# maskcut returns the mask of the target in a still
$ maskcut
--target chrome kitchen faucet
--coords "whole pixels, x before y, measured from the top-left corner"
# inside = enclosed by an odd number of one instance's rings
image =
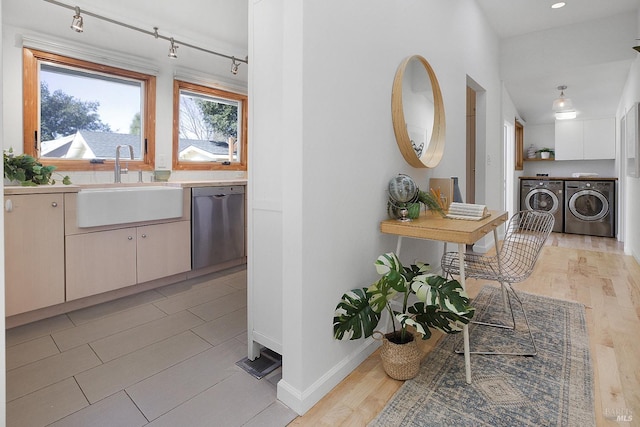
[[[132,145],[117,145],[116,150],[116,154],[114,170],[114,175],[115,183],[121,183],[121,174],[128,174],[128,167],[122,168],[120,164],[120,149],[123,147],[128,147],[130,154],[130,159],[134,161],[134,156],[133,149]]]

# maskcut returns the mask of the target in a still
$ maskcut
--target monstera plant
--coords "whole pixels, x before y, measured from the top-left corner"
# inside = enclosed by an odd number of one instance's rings
[[[407,327],[412,326],[425,339],[430,338],[432,327],[447,333],[456,333],[462,331],[462,326],[469,323],[474,313],[474,308],[470,306],[470,299],[457,280],[448,280],[443,277],[428,273],[429,265],[422,263],[413,264],[408,267],[403,266],[395,253],[387,253],[378,257],[374,265],[381,277],[368,288],[354,289],[344,294],[336,308],[333,321],[334,338],[341,340],[352,340],[369,337],[373,334],[385,309],[395,320],[393,324],[393,332],[386,335],[388,339],[396,344],[403,344],[414,340]],[[400,309],[393,309],[394,304]]]

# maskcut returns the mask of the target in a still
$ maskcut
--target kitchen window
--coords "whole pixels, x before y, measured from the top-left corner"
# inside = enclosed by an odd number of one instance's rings
[[[247,96],[178,80],[174,80],[174,118],[173,141],[173,168],[185,170],[246,170],[247,160]]]
[[[153,169],[155,134],[155,77],[150,75],[76,59],[32,49],[24,48],[23,53],[24,133],[24,152],[38,158],[41,163],[54,165],[63,170],[112,170],[118,145],[132,145],[135,159],[128,161],[130,167],[148,170]]]

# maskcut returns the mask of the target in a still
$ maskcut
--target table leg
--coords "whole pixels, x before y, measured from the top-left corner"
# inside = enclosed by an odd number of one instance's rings
[[[464,353],[465,365],[466,381],[469,385],[471,382],[471,369],[470,356],[469,333],[468,324],[463,326],[463,333]],[[465,256],[466,245],[460,242],[458,245],[459,266],[460,274],[460,282],[463,289],[466,290],[465,269],[465,259],[464,254]]]
[[[501,283],[501,289],[503,301],[503,309],[505,313],[509,312],[509,303],[508,298],[507,291],[504,285]],[[494,227],[493,230],[494,242],[496,254],[497,256],[499,251],[497,227]],[[498,268],[500,273],[502,272],[500,260],[500,257],[497,258]]]
[[[398,236],[396,250],[395,252],[398,257],[400,256],[400,252],[402,244],[402,237],[404,236]]]

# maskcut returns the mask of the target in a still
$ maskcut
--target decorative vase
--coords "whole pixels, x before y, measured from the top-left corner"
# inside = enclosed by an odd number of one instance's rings
[[[542,159],[549,159],[550,157],[550,152],[541,152],[540,154]]]
[[[394,337],[399,337],[400,331],[389,333],[384,335],[377,330],[374,334],[374,339],[382,340],[382,346],[380,354],[384,370],[391,378],[399,380],[407,380],[415,377],[419,372],[422,355],[418,347],[413,334],[405,332],[410,337],[410,341],[402,344],[396,344]],[[379,334],[382,338],[376,338],[375,334]]]
[[[533,144],[530,144],[527,151],[528,158],[535,158],[536,156],[536,150]]]

